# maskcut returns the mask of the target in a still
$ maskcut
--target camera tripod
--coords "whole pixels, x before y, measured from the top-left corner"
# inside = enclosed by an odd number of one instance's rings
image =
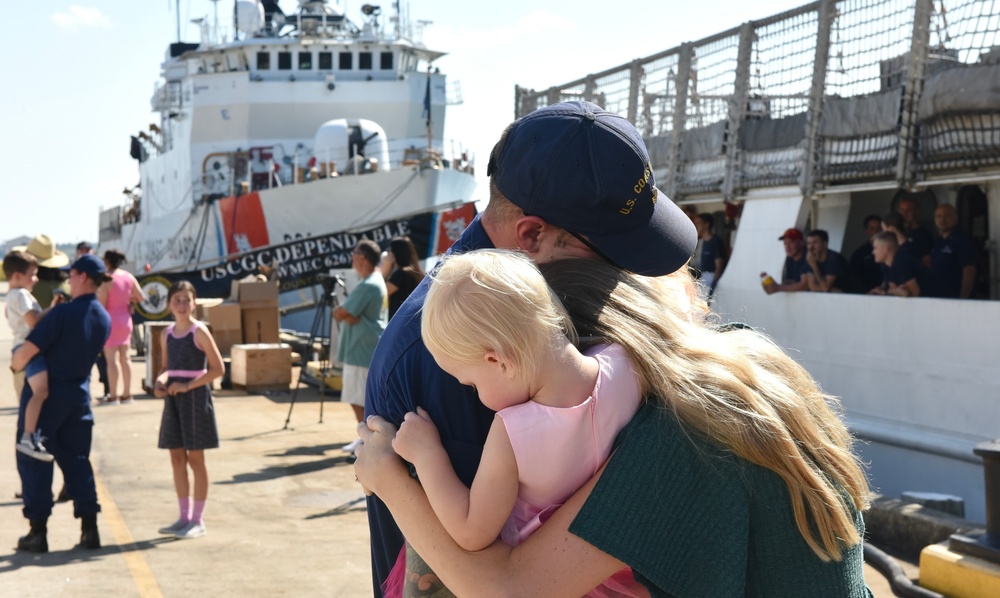
[[[317,342],[319,343],[319,359],[317,365],[317,378],[314,378],[319,387],[320,397],[319,423],[323,423],[323,414],[327,374],[333,369],[331,354],[332,338],[334,331],[334,324],[333,313],[339,304],[335,289],[336,285],[344,286],[343,278],[337,276],[320,278],[322,289],[322,296],[317,303],[311,327],[307,350],[302,353],[300,361],[300,371],[298,380],[292,393],[289,409],[283,429],[288,429],[292,413],[298,392],[307,376],[311,378],[306,372],[309,358]],[[339,333],[339,322],[335,327]]]

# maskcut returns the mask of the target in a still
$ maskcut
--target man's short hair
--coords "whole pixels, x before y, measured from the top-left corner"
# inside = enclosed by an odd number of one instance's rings
[[[90,243],[86,241],[82,241],[76,245],[76,252],[89,252],[93,249]]]
[[[867,216],[864,221],[864,226],[867,227],[870,222],[874,220],[875,221],[877,221],[881,226],[882,220],[880,216],[872,214],[872,215]]]
[[[363,258],[370,263],[373,267],[377,266],[380,260],[381,250],[378,244],[369,239],[362,239],[357,243],[356,248],[361,254]]]
[[[887,214],[882,218],[882,222],[885,227],[890,227],[902,232],[906,232],[905,221],[899,213],[894,211]]]
[[[714,216],[709,213],[703,213],[695,215],[698,218],[708,226],[709,230],[714,231]]]
[[[825,243],[829,244],[829,236],[827,231],[822,229],[812,229],[807,235],[807,237],[816,237],[822,239]]]
[[[894,251],[898,250],[899,244],[895,233],[888,231],[883,231],[873,236],[873,242],[880,241],[891,247]]]
[[[22,251],[12,250],[5,255],[3,259],[3,271],[5,276],[8,280],[15,274],[27,274],[30,269],[39,267],[37,260],[32,254]]]

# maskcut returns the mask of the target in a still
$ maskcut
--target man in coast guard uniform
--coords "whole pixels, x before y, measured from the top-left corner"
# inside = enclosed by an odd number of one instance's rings
[[[654,186],[651,163],[640,135],[626,119],[588,102],[575,101],[546,106],[512,123],[492,151],[488,168],[490,179],[490,203],[473,221],[448,253],[488,248],[520,249],[539,263],[573,257],[601,259],[634,273],[657,276],[674,272],[689,260],[696,244],[697,233],[690,219]],[[365,415],[380,415],[398,427],[406,413],[421,405],[432,418],[458,477],[468,485],[473,479],[494,414],[480,403],[474,390],[439,369],[420,338],[420,311],[432,278],[426,277],[391,319],[377,347],[370,367],[366,392]],[[399,557],[404,540],[387,507],[374,495],[367,498],[371,538],[374,596],[382,597],[381,586]]]
[[[44,354],[48,367],[50,394],[41,409],[38,426],[46,438],[46,445],[63,472],[67,491],[74,503],[74,516],[82,520],[81,547],[89,549],[101,548],[96,519],[99,510],[93,471],[89,458],[94,421],[90,405],[89,379],[92,367],[110,332],[110,316],[97,299],[96,292],[102,282],[110,280],[103,261],[91,254],[82,256],[68,268],[71,302],[55,306],[28,336],[25,343],[12,355],[11,368],[20,372],[35,354]],[[23,514],[30,522],[30,532],[18,540],[17,549],[32,552],[48,552],[47,522],[53,507],[52,491],[53,465],[18,453],[17,464],[22,484]],[[17,431],[17,439],[22,436],[25,408],[30,398],[30,387],[26,386],[20,398]]]

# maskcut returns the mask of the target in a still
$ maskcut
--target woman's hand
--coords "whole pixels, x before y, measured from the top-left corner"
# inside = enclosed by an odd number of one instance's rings
[[[358,424],[357,431],[362,442],[355,450],[356,459],[354,466],[356,475],[367,495],[378,494],[381,486],[392,480],[394,476],[409,476],[405,464],[393,450],[392,443],[396,435],[396,427],[380,416],[369,416],[365,421]]]
[[[419,468],[428,459],[443,452],[443,446],[441,442],[439,432],[427,412],[421,407],[417,407],[417,412],[407,412],[396,436],[392,442],[392,446],[398,455]]]
[[[167,396],[168,392],[167,388],[162,381],[158,380],[154,383],[154,395],[158,398],[163,398]]]

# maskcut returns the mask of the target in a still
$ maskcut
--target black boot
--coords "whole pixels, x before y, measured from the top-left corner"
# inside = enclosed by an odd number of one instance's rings
[[[99,533],[96,520],[97,514],[87,515],[81,517],[81,540],[79,546],[85,549],[100,549],[101,545]]]
[[[29,533],[18,540],[17,549],[29,552],[38,553],[48,553],[47,534],[47,520],[38,520],[36,521],[30,521],[30,529]]]

